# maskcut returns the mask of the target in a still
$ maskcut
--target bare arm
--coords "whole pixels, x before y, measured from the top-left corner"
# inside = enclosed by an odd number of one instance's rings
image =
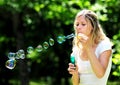
[[[72,84],[75,85],[79,85],[79,77],[77,64],[76,67],[71,63],[69,63],[69,67],[68,68],[69,74],[72,74]]]
[[[100,54],[99,58],[97,58],[94,52],[88,49],[87,48],[88,57],[90,62],[93,69],[93,70],[98,78],[102,78],[104,75],[106,71],[109,61],[111,54],[112,51],[111,50],[107,50]]]
[[[95,45],[93,46],[91,41],[90,38],[86,39],[85,40],[83,36],[82,38],[83,34],[81,37],[81,39],[80,40],[83,46],[84,52],[86,52],[86,53],[91,65],[94,72],[98,78],[102,78],[104,75],[106,71],[109,61],[112,51],[111,49],[105,51],[100,54],[99,58],[96,57],[95,52]],[[84,36],[86,36],[85,34]]]

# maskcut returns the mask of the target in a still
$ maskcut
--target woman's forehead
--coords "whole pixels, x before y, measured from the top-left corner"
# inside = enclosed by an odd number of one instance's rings
[[[86,20],[85,16],[81,15],[82,16],[78,16],[75,21],[79,21],[78,22],[80,21],[83,22],[87,22],[87,18]]]

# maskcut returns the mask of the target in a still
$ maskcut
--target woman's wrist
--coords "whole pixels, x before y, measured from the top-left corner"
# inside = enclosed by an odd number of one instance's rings
[[[79,74],[80,73],[76,72],[72,75],[72,81],[73,85],[79,85],[80,77],[79,79]]]

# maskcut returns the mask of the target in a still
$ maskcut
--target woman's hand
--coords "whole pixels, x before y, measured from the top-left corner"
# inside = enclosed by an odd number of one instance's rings
[[[84,43],[87,42],[88,38],[85,34],[81,33],[80,32],[77,36],[77,37],[80,41],[80,42]]]
[[[76,73],[78,76],[78,66],[71,63],[69,63],[69,65],[68,70],[69,74],[75,75]]]
[[[82,33],[79,33],[77,37],[78,37],[79,40],[82,44],[83,48],[88,49],[90,49],[92,47],[92,43],[89,37]]]
[[[79,85],[80,81],[78,70],[78,66],[71,63],[69,63],[68,71],[71,75],[72,73],[72,81],[73,85]]]

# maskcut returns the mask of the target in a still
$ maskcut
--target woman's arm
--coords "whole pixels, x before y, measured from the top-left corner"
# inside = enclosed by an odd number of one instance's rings
[[[112,51],[111,50],[107,50],[100,54],[99,58],[96,57],[95,52],[89,49],[87,49],[88,57],[91,64],[93,70],[98,78],[102,78],[104,75],[106,71],[109,61]]]
[[[91,42],[90,38],[84,39],[86,38],[82,37],[87,35],[81,35],[80,42],[81,42],[83,47],[82,50],[84,50],[85,53],[86,51],[86,53],[91,65],[94,72],[98,78],[102,78],[104,75],[106,71],[109,61],[110,57],[112,53],[112,49],[106,50],[99,55],[99,58],[96,57],[95,52],[95,47],[97,46],[93,46],[92,41]]]
[[[79,85],[79,76],[78,72],[75,72],[72,76],[72,84],[75,85]]]
[[[75,85],[79,85],[80,79],[79,79],[78,66],[76,65],[75,67],[74,64],[70,63],[69,62],[69,67],[68,68],[69,74],[72,74],[72,84]]]

